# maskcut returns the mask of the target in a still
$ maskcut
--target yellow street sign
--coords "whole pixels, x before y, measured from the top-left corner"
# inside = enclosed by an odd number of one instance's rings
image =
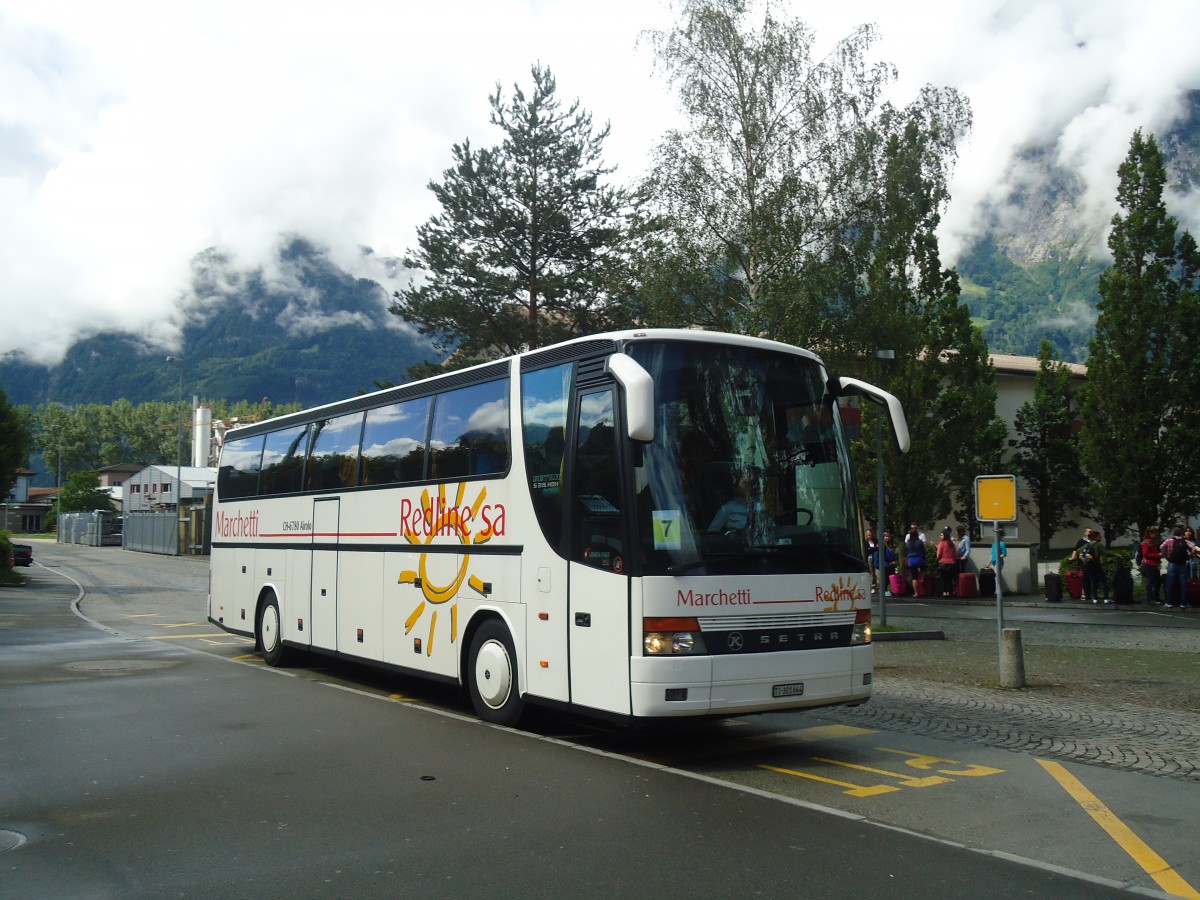
[[[1016,477],[1012,475],[994,475],[990,476],[978,476],[975,481],[976,509],[976,518],[981,521],[1004,522],[1013,522],[1017,520],[1016,485]]]

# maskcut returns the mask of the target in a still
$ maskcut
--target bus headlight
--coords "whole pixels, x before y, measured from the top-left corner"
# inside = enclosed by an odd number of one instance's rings
[[[871,643],[872,637],[871,618],[871,614],[870,610],[857,610],[851,638],[851,645],[864,644]]]
[[[648,656],[689,655],[703,655],[708,653],[696,618],[644,618],[643,639],[644,654]]]

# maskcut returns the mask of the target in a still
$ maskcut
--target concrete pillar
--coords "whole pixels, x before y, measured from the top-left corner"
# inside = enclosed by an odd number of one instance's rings
[[[1023,658],[1023,652],[1020,628],[1003,628],[1002,633],[1000,651],[1000,673],[1001,687],[1014,689],[1026,687],[1026,679]]]

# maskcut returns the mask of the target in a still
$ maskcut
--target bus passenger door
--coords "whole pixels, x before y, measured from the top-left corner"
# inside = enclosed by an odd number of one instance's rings
[[[311,595],[311,646],[327,649],[337,649],[337,599],[339,515],[340,501],[337,497],[314,500],[313,517]]]
[[[626,541],[620,473],[620,441],[615,412],[615,387],[610,384],[600,388],[579,390],[574,407],[574,441],[568,517],[571,539],[568,612],[571,700],[580,705],[616,713],[630,713],[630,588],[625,565]]]

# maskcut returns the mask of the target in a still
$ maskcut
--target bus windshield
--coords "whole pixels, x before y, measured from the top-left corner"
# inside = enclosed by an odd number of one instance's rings
[[[757,348],[701,342],[643,342],[627,344],[628,351],[655,379],[655,439],[643,447],[642,464],[634,469],[637,536],[645,575],[834,573],[866,571],[861,533],[856,514],[850,460],[835,398],[829,393],[824,370],[814,358]]]

